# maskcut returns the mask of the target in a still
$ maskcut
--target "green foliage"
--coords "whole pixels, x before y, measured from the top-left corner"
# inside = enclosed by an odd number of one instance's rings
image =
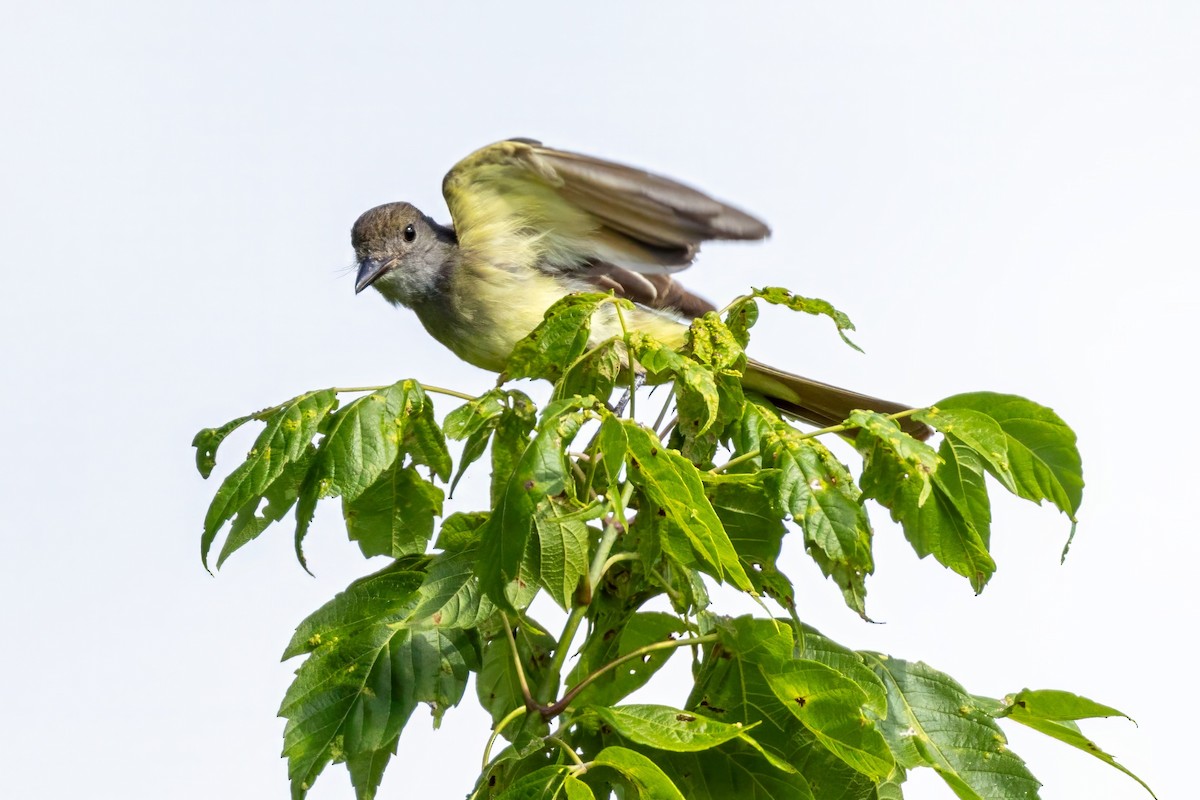
[[[1027,690],[996,700],[970,694],[956,681],[924,664],[855,649],[828,639],[800,617],[779,558],[785,536],[794,535],[851,609],[866,618],[866,581],[875,569],[868,499],[887,509],[919,557],[930,556],[981,592],[995,571],[988,476],[1018,498],[1052,504],[1075,523],[1084,483],[1074,433],[1052,410],[1017,396],[975,391],[892,416],[859,410],[832,432],[852,441],[862,460],[857,474],[820,439],[741,387],[744,353],[761,301],[832,319],[843,339],[851,321],[826,302],[770,287],[737,300],[725,312],[696,319],[679,351],[623,326],[628,302],[599,294],[574,295],[557,304],[514,352],[506,376],[552,380],[552,399],[539,411],[526,394],[503,384],[475,398],[406,380],[373,389],[313,391],[195,436],[197,467],[208,478],[222,443],[243,424],[263,425],[247,456],[220,483],[204,521],[200,548],[204,564],[224,529],[217,566],[294,509],[297,558],[320,498],[340,498],[347,534],[367,557],[389,558],[387,566],[355,582],[300,624],[283,657],[304,657],[280,708],[293,797],[302,798],[326,765],[345,762],[359,798],[372,798],[418,704],[429,705],[435,721],[463,699],[469,679],[496,728],[471,798],[780,798],[800,800],[896,800],[911,769],[932,768],[960,798],[1034,798],[1039,784],[1007,743],[998,723],[1026,725],[1128,772],[1080,731],[1077,720],[1121,712],[1065,691]],[[681,650],[692,655],[692,681],[681,707],[625,702]],[[450,508],[454,487],[490,452],[490,506],[474,511]],[[753,596],[768,611],[762,616],[722,617],[708,607],[712,580]],[[609,403],[638,374],[672,386],[652,427],[662,395],[635,394],[627,415]],[[533,618],[531,603],[542,593],[568,616],[559,634]],[[910,414],[942,434],[934,445],[916,441],[896,423]],[[596,314],[620,323],[621,335],[599,342],[591,337]],[[431,391],[459,398],[439,426]],[[461,442],[453,459],[446,439]]]

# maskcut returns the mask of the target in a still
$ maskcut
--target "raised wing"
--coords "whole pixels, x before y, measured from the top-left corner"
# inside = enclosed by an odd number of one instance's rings
[[[490,145],[461,160],[446,176],[442,186],[461,246],[484,253],[496,263],[529,265],[550,271],[576,272],[580,278],[595,282],[594,270],[618,275],[625,270],[653,275],[683,269],[691,263],[702,241],[717,239],[761,239],[770,234],[766,225],[757,219],[678,182],[637,169],[573,153],[547,148],[532,140],[514,139]],[[654,289],[660,297],[672,292],[668,282]],[[623,286],[632,282],[618,279]]]

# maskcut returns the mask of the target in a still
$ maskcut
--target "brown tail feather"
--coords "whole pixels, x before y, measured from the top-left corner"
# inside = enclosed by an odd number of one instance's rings
[[[744,387],[764,395],[784,413],[820,427],[835,426],[845,421],[852,411],[860,409],[886,414],[899,413],[913,406],[872,397],[782,371],[750,359],[743,380]],[[897,421],[905,432],[922,441],[932,434],[932,428],[911,418],[903,418]]]

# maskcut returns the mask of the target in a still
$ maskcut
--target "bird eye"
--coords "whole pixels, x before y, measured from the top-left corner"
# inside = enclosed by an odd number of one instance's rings
[[[403,235],[406,242],[411,242],[415,240],[416,234],[415,228],[411,223],[405,227]]]

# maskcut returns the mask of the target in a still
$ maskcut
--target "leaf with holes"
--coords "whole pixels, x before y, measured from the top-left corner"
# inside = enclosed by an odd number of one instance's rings
[[[665,448],[653,433],[632,421],[624,421],[630,456],[629,479],[662,514],[670,524],[668,536],[682,536],[712,576],[720,580],[727,576],[736,587],[751,592],[752,586],[720,521],[704,493],[703,484],[694,465],[675,452]]]
[[[322,390],[301,395],[282,405],[267,418],[265,427],[256,440],[245,461],[229,474],[218,489],[206,514],[201,542],[202,561],[207,565],[208,553],[218,533],[225,523],[262,497],[291,464],[309,456],[311,443],[325,417],[337,405],[336,395],[330,390]],[[285,493],[291,495],[293,482],[288,480]]]
[[[1008,749],[1005,737],[991,717],[979,710],[974,700],[952,678],[920,662],[909,662],[875,653],[862,652],[865,661],[882,680],[888,692],[888,715],[879,725],[899,763],[906,769],[922,766],[932,767],[962,800],[984,800],[988,798],[1037,798],[1039,785],[1022,760]]]

